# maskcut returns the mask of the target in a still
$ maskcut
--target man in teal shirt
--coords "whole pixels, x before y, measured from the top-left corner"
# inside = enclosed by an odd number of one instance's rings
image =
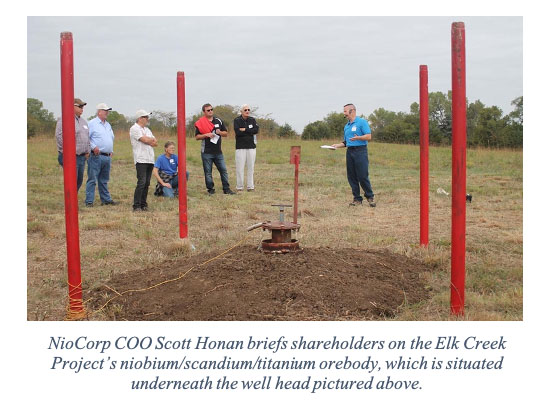
[[[352,189],[353,199],[349,206],[355,206],[362,205],[363,198],[360,194],[360,185],[368,202],[371,207],[375,207],[374,195],[369,178],[369,164],[367,144],[371,139],[371,131],[370,126],[366,120],[356,115],[356,107],[352,104],[346,104],[344,107],[344,116],[348,119],[348,123],[344,127],[344,141],[340,143],[331,145],[335,148],[347,147],[346,161],[348,181]]]

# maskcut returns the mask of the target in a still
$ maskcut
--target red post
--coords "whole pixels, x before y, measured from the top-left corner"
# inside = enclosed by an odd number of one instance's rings
[[[451,36],[452,56],[452,190],[452,219],[451,254],[451,300],[450,305],[452,314],[464,315],[465,287],[465,251],[466,215],[466,93],[465,70],[465,28],[463,22],[454,22],[452,26]]]
[[[420,107],[419,111],[420,117],[420,246],[428,246],[429,226],[429,109],[428,105],[429,101],[428,96],[428,69],[426,65],[420,65],[420,71],[419,75],[420,83]]]
[[[179,71],[177,74],[177,120],[178,142],[178,155],[179,159],[178,164],[179,203],[179,231],[181,239],[188,239],[188,233],[187,200],[186,160],[186,150],[185,99],[185,79],[184,72]]]
[[[84,314],[82,295],[79,236],[76,164],[75,117],[74,110],[74,82],[73,59],[73,40],[71,32],[64,32],[60,34],[61,99],[62,113],[63,159],[66,236],[69,296],[68,318],[78,318]]]
[[[294,196],[293,219],[293,223],[297,225],[298,207],[298,201],[299,179],[299,167],[301,151],[301,146],[292,146],[290,152],[290,163],[295,165],[295,171],[294,192]]]
[[[297,225],[298,209],[298,201],[299,179],[299,155],[295,155],[295,173],[294,194],[294,206],[293,223]]]

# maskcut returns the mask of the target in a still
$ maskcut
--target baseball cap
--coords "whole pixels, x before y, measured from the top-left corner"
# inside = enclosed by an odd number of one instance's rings
[[[112,110],[112,108],[108,107],[109,106],[105,103],[101,103],[96,106],[97,111],[98,110]]]
[[[141,117],[149,116],[153,113],[147,111],[143,109],[139,109],[136,113],[136,117],[137,119]]]
[[[74,106],[77,106],[82,107],[86,105],[87,105],[87,103],[82,101],[81,99],[77,98],[75,98],[74,101]]]

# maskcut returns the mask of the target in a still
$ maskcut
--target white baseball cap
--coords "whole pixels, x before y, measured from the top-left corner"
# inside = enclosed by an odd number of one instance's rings
[[[106,103],[99,103],[96,107],[97,110],[105,110],[109,111],[113,109],[109,107],[108,106]]]
[[[135,115],[137,119],[141,117],[144,117],[149,116],[153,113],[147,111],[143,109],[139,109],[136,113],[136,115]]]

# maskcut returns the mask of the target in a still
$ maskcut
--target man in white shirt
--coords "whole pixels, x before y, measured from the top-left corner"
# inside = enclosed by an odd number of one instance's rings
[[[130,138],[133,151],[133,155],[137,173],[137,184],[134,195],[133,211],[148,211],[147,198],[150,181],[154,164],[154,151],[153,147],[157,146],[157,140],[150,130],[147,126],[150,114],[141,108],[136,114],[136,123],[130,129]]]

